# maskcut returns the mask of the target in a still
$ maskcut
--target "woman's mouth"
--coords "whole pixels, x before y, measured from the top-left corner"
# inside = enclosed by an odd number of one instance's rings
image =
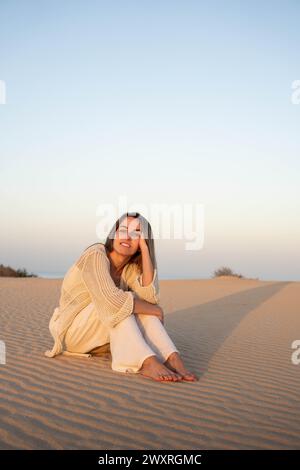
[[[125,242],[121,242],[120,244],[125,247],[129,248],[131,246]]]

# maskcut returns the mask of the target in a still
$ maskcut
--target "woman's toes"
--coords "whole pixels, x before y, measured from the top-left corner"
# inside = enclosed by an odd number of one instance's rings
[[[168,375],[168,374],[167,374],[162,373],[158,375],[160,376],[161,380],[165,381],[169,381],[170,379]]]
[[[187,372],[189,373],[184,374],[183,378],[186,380],[191,381],[196,381],[197,379],[197,378],[193,373]]]
[[[175,376],[171,375],[173,374],[165,373],[167,374],[161,374],[161,378],[162,376],[163,380],[168,381],[174,381],[176,380]]]

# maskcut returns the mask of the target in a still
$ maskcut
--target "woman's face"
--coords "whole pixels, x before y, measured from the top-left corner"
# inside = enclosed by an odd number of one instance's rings
[[[116,232],[115,238],[113,242],[113,247],[116,252],[124,256],[130,256],[134,255],[139,248],[140,228],[140,223],[138,218],[130,217],[125,217],[122,221]]]

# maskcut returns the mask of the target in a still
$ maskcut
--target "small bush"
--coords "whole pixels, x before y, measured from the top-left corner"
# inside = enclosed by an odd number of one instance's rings
[[[240,274],[233,272],[231,268],[223,266],[223,267],[220,268],[214,271],[214,273],[213,277],[226,276],[232,276],[240,278],[241,278],[245,277],[241,274]]]
[[[18,277],[36,277],[38,276],[32,273],[30,275],[25,268],[22,269],[18,269],[16,270],[17,276]]]

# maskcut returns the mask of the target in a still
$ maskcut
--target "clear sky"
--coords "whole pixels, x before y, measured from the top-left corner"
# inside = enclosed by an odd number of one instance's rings
[[[1,0],[0,6],[0,79],[6,82],[6,104],[0,105],[0,245],[0,263],[37,272],[65,272],[85,247],[99,240],[96,235],[97,209],[103,203],[117,204],[121,194],[126,196],[133,209],[136,204],[204,204],[204,248],[187,252],[184,240],[155,240],[160,278],[209,278],[215,270],[224,264],[246,276],[269,280],[300,280],[300,106],[291,103],[292,82],[300,79],[299,47],[300,41],[300,5],[299,1],[141,1],[27,1]]]

